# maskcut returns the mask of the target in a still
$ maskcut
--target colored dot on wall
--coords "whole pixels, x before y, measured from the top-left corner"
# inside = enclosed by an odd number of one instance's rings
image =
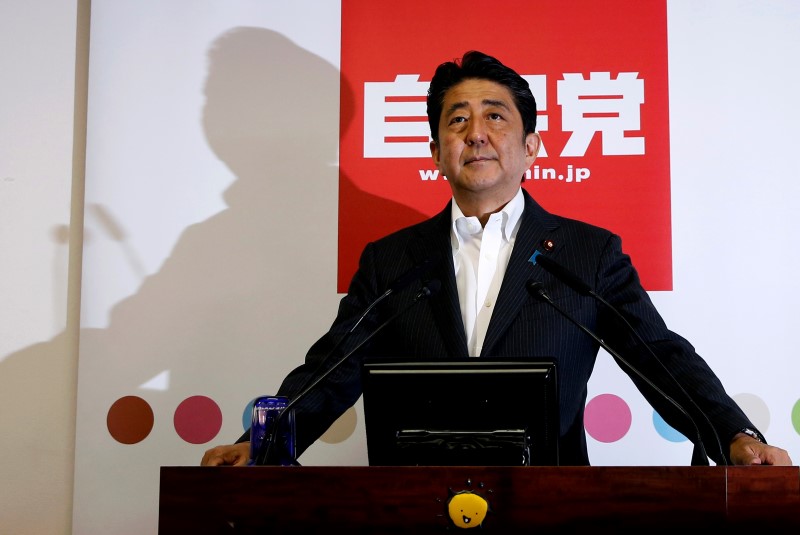
[[[684,442],[688,439],[683,434],[676,430],[668,424],[665,421],[656,411],[653,411],[653,416],[652,418],[654,427],[657,433],[663,438],[670,442],[677,443]]]
[[[114,402],[107,413],[107,427],[110,434],[115,440],[123,444],[135,444],[145,439],[151,432],[154,422],[153,410],[147,402],[138,396],[125,396]]]
[[[792,425],[795,431],[800,435],[800,399],[794,405],[791,413],[791,417]]]
[[[250,429],[252,422],[252,416],[253,406],[255,401],[255,397],[247,404],[243,412],[242,417],[242,422],[243,430]]]
[[[611,394],[603,394],[595,397],[588,402],[585,408],[584,425],[586,431],[591,437],[600,442],[610,443],[619,440],[626,435],[632,424],[632,415],[630,409],[626,402],[618,396]]]
[[[769,430],[771,418],[769,407],[763,399],[755,394],[747,393],[740,393],[733,396],[734,401],[738,404],[748,417],[759,430],[766,434]]]
[[[180,403],[174,412],[174,426],[177,433],[183,440],[192,444],[204,444],[216,437],[222,426],[222,413],[218,405],[210,398],[203,396],[192,396]]]

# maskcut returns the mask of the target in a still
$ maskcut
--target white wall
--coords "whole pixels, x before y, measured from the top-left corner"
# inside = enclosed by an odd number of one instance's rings
[[[82,108],[89,1],[35,0],[3,5],[0,26],[0,66],[0,302],[0,527],[14,533],[155,533],[158,466],[198,463],[204,449],[239,435],[243,405],[254,395],[271,392],[333,318],[338,297],[335,293],[339,28],[339,2],[213,1],[92,2],[91,90],[88,112]],[[800,87],[791,58],[800,50],[800,8],[791,1],[769,3],[669,1],[674,290],[652,295],[669,324],[695,344],[768,437],[800,460],[800,440],[789,415],[797,400],[792,303],[796,298],[798,162],[795,156],[800,109],[794,103]],[[657,439],[643,426],[614,444],[589,443],[595,464],[686,464],[689,448]],[[211,444],[190,444],[178,438],[171,420],[179,401],[199,393],[217,400],[224,414],[223,428]],[[121,445],[110,438],[104,427],[109,404],[122,395],[140,395],[155,409],[152,435],[137,445]],[[304,464],[365,464],[358,407],[303,458]],[[637,394],[608,358],[600,358],[589,396],[612,391],[632,401]],[[298,209],[286,197],[314,206],[316,225],[285,228]],[[85,235],[83,231],[83,120],[88,121]],[[85,248],[80,334],[76,313],[83,241]],[[309,81],[319,90],[313,95],[290,93],[288,88]],[[651,417],[646,404],[633,404],[635,421]],[[76,401],[78,335],[81,341],[80,396]],[[280,132],[263,127],[277,118],[284,119]],[[294,125],[288,119],[300,108],[304,119]],[[298,240],[309,246],[300,252],[289,244]],[[245,136],[232,143],[228,135],[236,130]],[[212,64],[208,53],[220,44]],[[76,470],[73,520],[73,464]],[[232,40],[219,41],[238,27]]]
[[[77,362],[78,294],[80,246],[84,108],[81,99],[85,99],[86,36],[88,31],[88,3],[71,0],[34,0],[27,2],[4,1],[0,9],[0,74],[0,273],[0,459],[0,532],[18,534],[71,533]],[[78,191],[73,205],[71,195],[74,177]]]

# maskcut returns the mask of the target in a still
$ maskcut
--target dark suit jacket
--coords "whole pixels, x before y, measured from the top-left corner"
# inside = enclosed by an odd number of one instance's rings
[[[550,305],[530,295],[525,286],[529,280],[540,281],[554,302],[595,333],[657,387],[653,387],[621,363],[640,391],[668,423],[696,443],[699,428],[708,454],[717,464],[727,464],[728,442],[740,428],[754,426],[724,390],[717,377],[687,341],[669,330],[655,309],[627,255],[622,252],[620,237],[604,229],[548,213],[524,189],[525,209],[480,357],[553,357],[557,360],[560,407],[560,465],[589,465],[583,419],[588,382],[598,353],[598,344]],[[311,347],[304,364],[288,375],[277,393],[291,397],[301,391],[320,370],[351,349],[389,317],[411,304],[417,285],[388,297],[363,320],[353,334],[339,341],[372,302],[380,296],[399,275],[428,259],[436,262],[422,280],[439,279],[442,290],[390,321],[384,328],[295,407],[298,454],[303,451],[361,396],[360,369],[363,358],[388,357],[431,359],[468,359],[467,343],[460,313],[450,239],[451,212],[449,203],[442,212],[428,220],[396,232],[365,247],[357,270],[330,331]],[[639,337],[596,299],[582,296],[528,260],[537,249],[576,274],[598,294],[622,313]],[[689,400],[677,383],[693,396]]]

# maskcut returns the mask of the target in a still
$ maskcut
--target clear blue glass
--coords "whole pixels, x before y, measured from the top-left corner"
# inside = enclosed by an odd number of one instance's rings
[[[261,396],[256,399],[253,404],[250,434],[250,464],[291,465],[296,465],[295,432],[294,416],[292,411],[281,417],[289,402],[289,398],[282,396]],[[274,435],[274,443],[269,442],[276,421],[278,428]]]

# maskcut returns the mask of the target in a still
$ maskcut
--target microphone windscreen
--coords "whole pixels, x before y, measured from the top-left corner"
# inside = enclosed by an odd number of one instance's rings
[[[582,280],[576,275],[564,267],[548,257],[541,254],[535,257],[535,263],[539,265],[563,282],[571,287],[580,294],[588,296],[592,294],[592,289]]]
[[[439,279],[434,279],[429,281],[425,285],[428,291],[427,293],[427,297],[431,297],[435,295],[440,291],[441,287],[441,283]]]
[[[426,260],[416,265],[398,277],[389,285],[389,289],[394,293],[403,289],[418,279],[431,267],[432,263],[431,259],[426,259]]]
[[[536,297],[543,297],[543,283],[539,281],[531,279],[527,281],[526,286],[527,291],[532,295]]]

